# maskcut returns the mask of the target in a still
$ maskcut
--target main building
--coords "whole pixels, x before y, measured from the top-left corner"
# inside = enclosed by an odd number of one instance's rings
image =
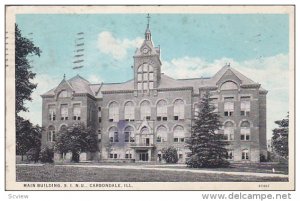
[[[216,112],[220,113],[223,126],[221,131],[229,142],[228,149],[228,160],[235,161],[242,161],[259,162],[261,154],[266,156],[267,149],[266,144],[266,97],[267,91],[259,84],[246,77],[229,65],[225,65],[213,76],[209,78],[175,79],[161,72],[160,48],[154,46],[148,23],[145,33],[145,38],[141,46],[134,52],[133,79],[123,83],[107,83],[93,84],[78,75],[68,80],[64,78],[58,86],[42,95],[43,102],[42,107],[42,125],[45,129],[42,136],[42,144],[53,143],[55,136],[62,127],[71,125],[80,122],[92,127],[98,132],[99,153],[88,154],[87,159],[112,160],[158,161],[162,158],[162,149],[171,146],[177,148],[179,162],[185,162],[188,150],[185,146],[185,139],[189,137],[194,116],[197,111],[197,105],[203,93],[209,89],[211,96],[211,101],[216,107]]]

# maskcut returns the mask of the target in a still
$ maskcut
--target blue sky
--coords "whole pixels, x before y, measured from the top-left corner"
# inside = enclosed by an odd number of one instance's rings
[[[162,49],[163,72],[176,78],[182,78],[206,76],[211,76],[219,70],[226,62],[230,62],[232,67],[243,73],[269,90],[268,99],[268,135],[274,126],[272,122],[285,116],[288,109],[288,69],[289,31],[288,15],[277,14],[151,14],[150,27],[154,44]],[[146,14],[89,14],[85,15],[57,14],[23,14],[17,16],[16,21],[25,37],[32,32],[32,37],[35,44],[40,47],[43,52],[40,58],[35,58],[33,71],[37,73],[35,81],[39,85],[33,96],[33,102],[27,104],[31,112],[22,116],[29,118],[35,123],[41,124],[41,99],[39,95],[56,86],[61,80],[64,73],[68,79],[77,74],[81,75],[92,82],[121,82],[132,78],[133,53],[143,39],[146,26]],[[80,70],[72,70],[72,65],[75,35],[81,31],[85,33],[85,58],[84,68]]]

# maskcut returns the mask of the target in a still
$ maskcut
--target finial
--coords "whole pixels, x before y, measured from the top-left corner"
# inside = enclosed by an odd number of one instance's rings
[[[228,67],[230,67],[230,61],[228,64]]]
[[[146,19],[147,17],[147,29],[149,29],[150,18],[151,18],[148,12]]]
[[[66,77],[64,73],[63,79],[66,79],[64,78]]]

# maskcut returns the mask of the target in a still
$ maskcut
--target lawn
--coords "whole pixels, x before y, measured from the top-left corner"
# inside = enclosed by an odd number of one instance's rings
[[[17,166],[16,170],[18,182],[242,182],[287,181],[289,180],[287,178],[271,177],[238,176],[225,174],[202,173],[180,172],[159,170],[141,170],[119,169],[96,168],[90,167],[73,167],[63,166],[45,165],[43,166]]]

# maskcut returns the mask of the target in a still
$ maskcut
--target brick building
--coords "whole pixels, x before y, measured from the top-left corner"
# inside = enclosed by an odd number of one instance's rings
[[[109,83],[91,84],[86,80],[78,75],[68,80],[64,78],[58,86],[42,95],[43,100],[42,125],[45,129],[42,138],[42,145],[55,141],[55,136],[62,127],[78,122],[83,122],[88,126],[92,126],[98,131],[99,147],[100,152],[89,155],[87,159],[114,160],[136,159],[134,161],[158,161],[162,156],[162,148],[172,146],[178,150],[179,162],[184,162],[188,151],[185,147],[185,138],[190,136],[192,120],[200,98],[204,91],[209,90],[211,94],[211,101],[217,107],[216,111],[220,113],[223,124],[222,132],[229,142],[228,151],[229,155],[228,159],[234,161],[245,161],[258,162],[261,154],[266,155],[267,148],[266,141],[266,91],[260,85],[240,73],[229,65],[225,65],[213,76],[209,78],[179,79],[174,79],[161,72],[160,48],[153,46],[151,33],[148,24],[146,29],[144,43],[135,51],[133,68],[134,72],[133,79],[123,83]]]

